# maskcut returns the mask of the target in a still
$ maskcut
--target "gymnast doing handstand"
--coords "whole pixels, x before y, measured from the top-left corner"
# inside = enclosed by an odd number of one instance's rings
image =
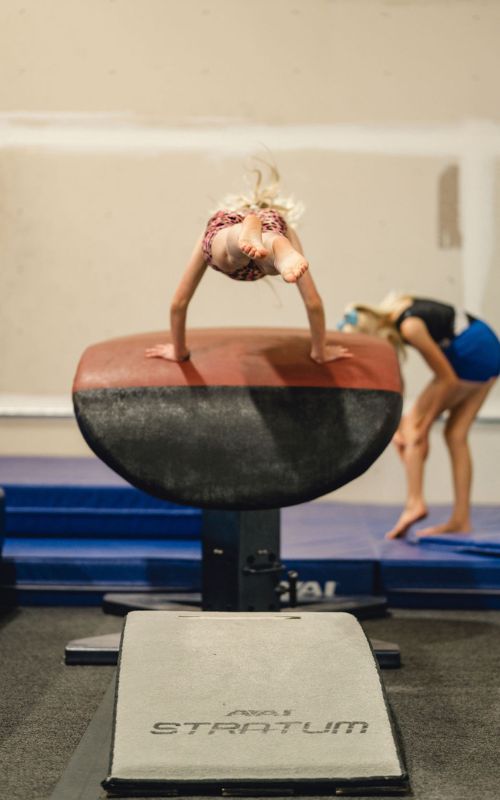
[[[256,169],[257,182],[252,196],[227,197],[209,219],[205,229],[196,244],[171,303],[170,313],[171,343],[158,344],[146,350],[146,356],[181,362],[190,358],[190,352],[186,342],[186,321],[188,305],[208,266],[233,279],[243,281],[255,281],[268,276],[280,276],[286,283],[296,283],[306,308],[311,334],[310,358],[320,364],[353,355],[344,346],[327,344],[324,310],[322,300],[313,280],[300,240],[291,224],[299,207],[290,199],[279,195],[279,175],[275,167],[270,167],[273,180],[268,186],[262,186],[262,172]]]

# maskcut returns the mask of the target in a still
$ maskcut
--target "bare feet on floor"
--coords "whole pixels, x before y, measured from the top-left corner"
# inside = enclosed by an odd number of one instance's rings
[[[470,522],[458,522],[450,519],[448,522],[426,528],[420,529],[416,532],[418,537],[433,536],[444,534],[466,534],[472,532],[472,527]]]
[[[261,221],[256,215],[248,214],[243,221],[240,235],[238,241],[238,245],[241,251],[251,259],[259,258],[263,258],[268,255],[268,250],[264,245],[262,239],[262,232]]]
[[[295,250],[290,242],[285,236],[278,235],[273,239],[272,246],[274,257],[274,265],[276,269],[281,275],[284,281],[291,283],[295,283],[307,270],[309,266],[308,262],[302,254]]]
[[[404,536],[410,527],[417,522],[425,518],[429,512],[424,504],[419,504],[404,509],[395,526],[385,534],[385,538],[391,540]]]

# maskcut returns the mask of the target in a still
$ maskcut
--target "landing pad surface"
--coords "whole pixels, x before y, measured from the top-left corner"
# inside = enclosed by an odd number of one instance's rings
[[[275,788],[299,793],[337,790],[343,787],[392,790],[405,787],[406,777],[379,674],[368,642],[357,620],[349,614],[132,612],[127,617],[121,651],[110,774],[104,785],[109,793],[124,794],[143,790],[193,792]]]

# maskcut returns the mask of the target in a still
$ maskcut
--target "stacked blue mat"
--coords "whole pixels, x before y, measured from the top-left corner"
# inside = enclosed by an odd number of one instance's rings
[[[51,471],[51,459],[28,460],[22,480],[17,473],[20,459],[11,459],[13,470],[7,475],[6,459],[0,459],[3,463],[3,487],[6,499],[5,528],[1,566],[4,586],[16,585],[20,602],[60,603],[99,603],[103,592],[115,589],[138,590],[151,587],[189,590],[198,588],[200,580],[200,543],[201,511],[157,500],[133,488],[95,464],[94,474],[78,474],[73,462],[82,460],[68,459],[66,475],[62,474],[60,459],[56,469]],[[72,468],[76,475],[72,482]]]
[[[105,591],[199,590],[201,579],[201,510],[157,500],[129,486],[95,458],[5,458],[0,458],[0,483],[6,494],[5,528],[0,576],[4,590],[15,589],[19,603],[99,604]],[[391,605],[407,607],[500,608],[500,506],[479,507],[474,510],[475,535],[388,542],[383,536],[394,520],[398,508],[389,506],[317,502],[282,510],[282,559],[288,568],[299,570],[301,597],[319,598],[336,594],[386,594]],[[446,508],[434,509],[429,521],[445,518]]]

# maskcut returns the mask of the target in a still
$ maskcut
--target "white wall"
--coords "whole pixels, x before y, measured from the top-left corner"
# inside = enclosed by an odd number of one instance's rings
[[[86,448],[72,420],[36,418],[47,409],[68,409],[71,381],[78,358],[87,343],[136,331],[165,328],[169,300],[194,240],[216,198],[241,188],[243,167],[251,154],[271,149],[283,176],[284,187],[304,202],[307,210],[299,229],[333,328],[347,301],[375,302],[392,287],[448,300],[485,315],[500,331],[500,167],[500,47],[500,4],[494,0],[336,0],[258,0],[250,6],[243,0],[193,0],[184,4],[169,0],[6,0],[0,5],[0,229],[1,291],[0,453],[86,453]],[[238,285],[211,271],[202,283],[190,309],[190,325],[306,325],[296,289],[279,284]],[[384,500],[402,497],[402,476],[393,454],[388,452],[364,477],[337,495],[351,499]],[[478,475],[474,497],[479,503],[497,500],[499,484],[492,461],[500,451],[500,424],[475,427],[473,442]],[[444,451],[436,429],[436,458],[429,463],[429,499],[449,499],[450,489]],[[415,395],[427,372],[413,355],[405,368],[408,397]],[[453,166],[458,169],[458,196],[443,196],[442,175]],[[458,243],[442,246],[443,208],[458,232]],[[500,418],[500,391],[496,388],[484,414]]]

